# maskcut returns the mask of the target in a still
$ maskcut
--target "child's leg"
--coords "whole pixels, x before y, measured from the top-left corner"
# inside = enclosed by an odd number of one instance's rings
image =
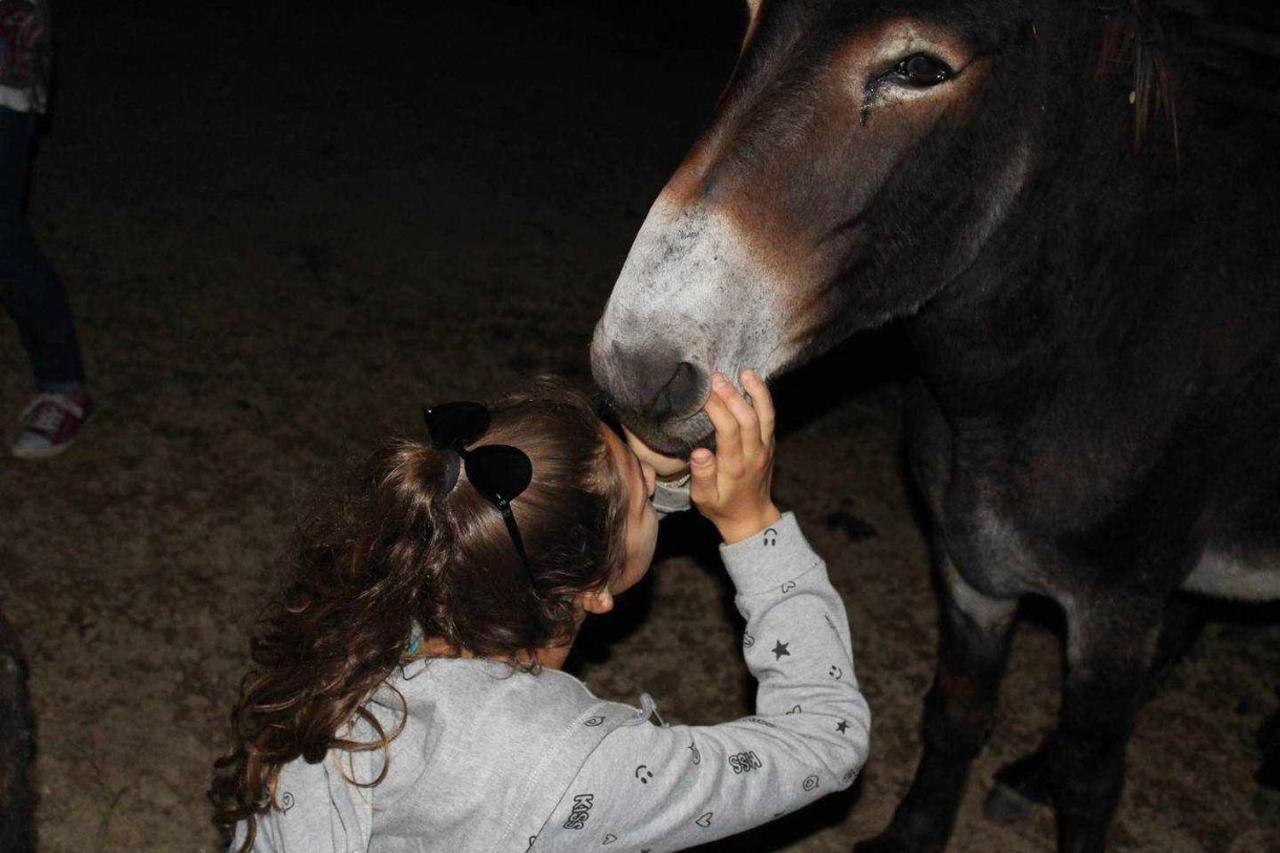
[[[65,393],[76,390],[84,379],[80,348],[66,295],[59,278],[34,241],[23,206],[32,142],[38,119],[36,114],[0,108],[0,296],[14,317],[32,364],[37,389],[44,392]]]

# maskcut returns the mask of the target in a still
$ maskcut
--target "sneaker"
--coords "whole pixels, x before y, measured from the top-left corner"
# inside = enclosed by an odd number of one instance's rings
[[[57,455],[73,444],[82,429],[92,417],[93,407],[91,399],[83,391],[68,394],[40,393],[21,412],[20,419],[22,430],[10,449],[15,457],[26,459],[39,459]]]

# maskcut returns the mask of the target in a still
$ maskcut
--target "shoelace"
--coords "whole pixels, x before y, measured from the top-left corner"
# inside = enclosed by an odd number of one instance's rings
[[[75,414],[64,405],[53,399],[47,398],[37,402],[27,428],[42,432],[58,432],[66,418]]]
[[[44,403],[37,409],[32,425],[36,430],[54,432],[59,429],[64,419],[69,413],[64,409],[52,403]]]

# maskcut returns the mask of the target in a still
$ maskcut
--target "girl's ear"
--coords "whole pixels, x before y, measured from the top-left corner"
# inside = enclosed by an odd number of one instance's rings
[[[579,603],[584,611],[598,615],[610,612],[614,607],[613,597],[606,585],[602,584],[599,588],[579,593]]]

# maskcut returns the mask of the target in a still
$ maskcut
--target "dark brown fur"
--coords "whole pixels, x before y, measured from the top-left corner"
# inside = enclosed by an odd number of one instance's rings
[[[1280,569],[1280,246],[1271,233],[1280,214],[1275,120],[1202,100],[1201,28],[1157,4],[992,0],[765,0],[753,25],[753,36],[697,154],[682,177],[682,196],[707,209],[725,205],[751,243],[759,240],[791,311],[777,311],[788,336],[805,341],[792,365],[862,329],[895,320],[905,327],[917,367],[907,449],[933,542],[942,621],[938,671],[926,701],[921,766],[889,829],[865,850],[922,851],[945,847],[970,765],[994,721],[996,695],[1020,598],[1038,594],[1060,604],[1066,617],[1067,667],[1060,724],[1036,758],[1039,793],[1053,796],[1062,851],[1100,851],[1120,794],[1128,735],[1160,649],[1172,647],[1172,597],[1207,556]],[[887,21],[907,21],[966,49],[968,65],[933,94],[887,107],[823,97],[834,66],[871,74],[859,61]],[[618,389],[647,390],[639,365],[660,382],[671,375],[660,351],[627,353],[597,339],[595,353],[634,357],[636,368],[595,365]],[[634,393],[619,406],[648,438],[680,447],[688,411],[646,416],[646,399]],[[1023,164],[1027,166],[997,224],[989,228],[989,200]],[[702,336],[715,335],[711,317],[690,316]],[[732,352],[737,341],[715,339],[708,351]],[[669,234],[673,256],[693,253]],[[697,405],[689,381],[679,399]]]

